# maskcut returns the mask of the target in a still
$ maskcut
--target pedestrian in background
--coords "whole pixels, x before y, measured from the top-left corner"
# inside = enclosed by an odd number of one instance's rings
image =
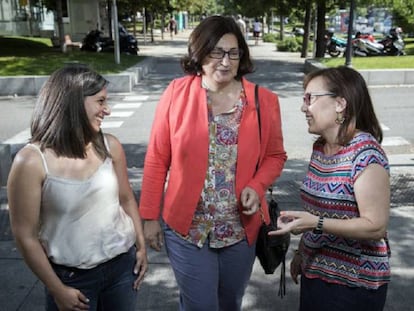
[[[253,35],[255,39],[255,45],[258,45],[259,40],[262,29],[262,24],[259,19],[259,18],[256,17],[254,22],[253,23]]]
[[[239,26],[242,33],[247,43],[246,31],[247,33],[246,24],[241,15],[239,15],[241,14],[237,15],[237,19],[236,21]]]
[[[383,310],[385,304],[388,284],[390,280],[390,250],[387,235],[390,207],[390,195],[389,164],[385,153],[380,145],[383,135],[365,81],[357,71],[348,67],[343,67],[322,69],[308,74],[304,81],[305,94],[301,110],[305,114],[308,125],[308,131],[319,136],[314,144],[308,172],[304,179],[301,190],[304,211],[283,211],[279,224],[280,230],[271,233],[277,234],[289,231],[297,234],[303,232],[297,251],[291,263],[291,276],[297,284],[297,278],[301,273],[300,286],[300,311],[328,311],[332,310],[377,311]]]
[[[102,133],[101,124],[105,117],[111,113],[107,100],[107,81],[100,75],[84,66],[68,66],[54,72],[41,89],[33,112],[30,142],[17,153],[12,166],[7,185],[11,225],[14,236],[25,261],[32,271],[45,284],[47,295],[46,310],[134,310],[137,302],[137,291],[147,269],[147,259],[141,220],[138,213],[136,201],[128,180],[125,155],[121,144],[114,136]]]
[[[193,31],[188,42],[188,54],[181,61],[186,76],[172,81],[162,95],[157,108],[145,160],[140,205],[141,216],[144,220],[144,232],[150,247],[160,251],[163,241],[180,291],[180,310],[216,311],[221,310],[241,311],[242,299],[250,277],[255,259],[255,245],[261,221],[259,206],[263,207],[265,219],[269,222],[265,195],[268,188],[281,173],[286,159],[283,143],[279,103],[277,95],[262,87],[258,88],[261,113],[261,128],[259,124],[255,103],[255,84],[245,80],[244,75],[253,71],[249,50],[239,26],[232,17],[212,16],[205,18]]]
[[[168,28],[169,26],[170,36],[172,40],[175,34],[176,34],[177,28],[176,29],[177,25],[177,24],[173,16],[172,14],[171,17],[169,21]]]

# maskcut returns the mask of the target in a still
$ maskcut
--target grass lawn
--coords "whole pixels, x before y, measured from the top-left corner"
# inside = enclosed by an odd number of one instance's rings
[[[405,56],[390,56],[368,57],[353,57],[351,60],[351,64],[353,68],[361,70],[362,69],[408,69],[406,68],[414,69],[414,55],[407,55]],[[337,58],[325,58],[317,60],[323,64],[328,67],[335,67],[341,65],[345,65],[345,57],[339,57]]]
[[[57,69],[68,63],[73,62],[87,64],[92,68],[102,74],[115,73],[119,73],[132,66],[144,59],[142,56],[121,54],[120,59],[120,64],[115,64],[115,58],[113,53],[101,53],[81,51],[72,51],[67,53],[63,53],[57,48],[52,47],[51,40],[47,38],[15,37],[6,37],[0,36],[0,76],[33,75],[48,75]]]

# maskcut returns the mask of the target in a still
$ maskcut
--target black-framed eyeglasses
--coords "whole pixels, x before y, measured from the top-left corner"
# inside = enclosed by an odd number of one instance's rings
[[[235,48],[229,49],[231,50],[226,51],[220,48],[214,48],[209,54],[210,57],[216,59],[220,59],[224,58],[226,54],[228,55],[229,59],[234,60],[239,60],[243,53],[243,51],[239,49]]]
[[[308,106],[309,106],[315,101],[317,97],[328,96],[334,97],[338,96],[334,93],[330,92],[311,92],[309,93],[305,93],[303,97],[303,102]]]

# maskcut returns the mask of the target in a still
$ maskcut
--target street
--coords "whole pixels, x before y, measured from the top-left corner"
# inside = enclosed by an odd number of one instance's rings
[[[388,299],[385,311],[404,310],[414,310],[414,291],[412,287],[414,280],[414,270],[411,265],[414,260],[414,250],[412,242],[414,197],[411,190],[414,185],[414,126],[412,120],[414,109],[412,102],[414,95],[414,87],[372,87],[370,90],[377,114],[384,130],[384,146],[390,156],[393,192],[390,225],[390,236],[392,252],[393,279],[389,289]],[[282,117],[284,140],[289,159],[281,177],[276,184],[277,199],[283,209],[301,209],[298,188],[306,168],[314,137],[307,133],[307,124],[303,115],[300,111],[302,100],[303,59],[289,53],[273,53],[274,46],[262,43],[257,47],[251,44],[251,50],[257,69],[248,79],[270,89],[279,94]],[[117,136],[126,150],[130,180],[138,199],[140,189],[143,161],[156,105],[161,94],[171,79],[182,75],[179,65],[179,58],[185,51],[185,41],[175,37],[172,45],[140,46],[142,53],[156,58],[153,69],[147,78],[134,87],[133,93],[123,94],[109,94],[112,113],[103,123],[103,130]],[[0,237],[0,277],[7,281],[0,286],[0,311],[42,311],[43,295],[42,285],[28,270],[14,246],[7,219],[7,203],[2,201],[0,223],[3,227]],[[177,289],[165,252],[157,253],[149,251],[150,269],[139,295],[139,310],[177,310]],[[287,267],[287,296],[282,300],[276,295],[279,284],[279,270],[273,275],[265,277],[256,262],[252,278],[243,301],[243,311],[297,310],[298,298],[298,286],[291,281]],[[35,99],[31,97],[0,98],[1,113],[0,118],[0,142],[10,144],[17,150],[29,138],[29,126],[31,111]],[[299,237],[292,237],[291,249],[295,249]],[[293,252],[288,252],[288,265]]]

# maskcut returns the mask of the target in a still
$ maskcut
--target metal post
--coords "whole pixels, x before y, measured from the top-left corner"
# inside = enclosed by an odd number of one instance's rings
[[[120,52],[119,35],[118,18],[117,9],[116,0],[113,0],[113,11],[112,9],[113,14],[112,19],[113,23],[114,43],[115,64],[120,64]]]
[[[146,10],[147,9],[143,8],[143,27],[144,41],[144,45],[146,45],[146,27],[147,29],[146,22]]]
[[[345,53],[346,58],[345,65],[348,67],[352,67],[352,35],[353,31],[354,15],[355,4],[355,0],[351,0],[350,5],[349,19],[348,28],[347,40],[346,55]]]

